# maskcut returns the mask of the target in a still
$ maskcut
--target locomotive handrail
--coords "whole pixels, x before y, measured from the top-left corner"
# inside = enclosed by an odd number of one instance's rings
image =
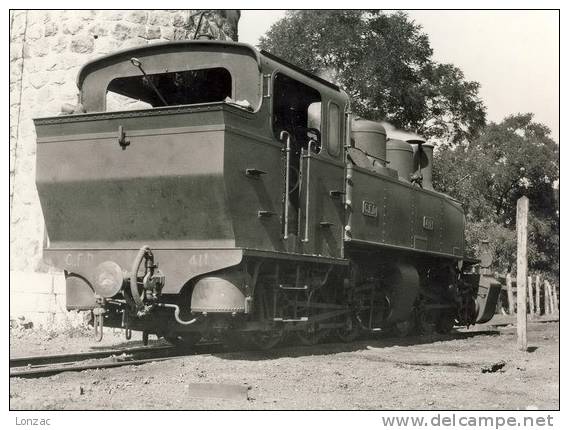
[[[310,170],[312,147],[314,143],[315,146],[318,142],[312,139],[310,139],[308,143],[307,150],[303,158],[306,158],[306,192],[305,215],[305,226],[304,237],[301,241],[304,243],[309,243],[309,216],[310,194]]]
[[[345,182],[344,186],[345,191],[344,206],[345,211],[344,226],[344,240],[351,240],[352,214],[352,198],[353,184],[352,180],[353,176],[353,163],[351,159],[348,155],[347,149],[344,153],[344,159],[346,168],[345,173]],[[348,104],[346,112],[346,137],[345,135],[346,142],[345,147],[346,149],[354,147],[351,140],[351,129],[352,115],[349,104]]]
[[[291,137],[289,132],[284,130],[280,132],[279,138],[281,141],[286,138],[286,146],[285,150],[286,154],[285,181],[285,190],[284,213],[284,226],[283,239],[288,240],[288,232],[289,210],[290,198],[289,194],[290,178],[290,163],[291,141]]]

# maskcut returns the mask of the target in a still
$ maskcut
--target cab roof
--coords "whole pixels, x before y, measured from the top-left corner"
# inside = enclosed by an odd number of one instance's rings
[[[174,52],[183,52],[185,46],[190,52],[191,48],[208,47],[227,52],[248,54],[254,58],[259,68],[261,64],[260,53],[252,46],[248,44],[233,42],[202,40],[180,40],[182,41],[163,42],[150,44],[116,51],[112,53],[87,62],[80,70],[77,77],[77,85],[80,89],[85,79],[91,72],[108,66],[117,62],[130,60],[132,57],[162,53],[170,50]]]
[[[183,51],[186,47],[189,51],[197,48],[208,48],[222,52],[235,53],[242,53],[253,57],[257,63],[260,72],[261,68],[261,58],[264,57],[305,76],[336,91],[341,91],[338,86],[328,81],[278,57],[266,51],[259,51],[249,44],[214,40],[182,40],[160,43],[156,43],[120,50],[88,62],[80,69],[77,79],[77,85],[80,90],[86,77],[92,72],[96,70],[101,69],[119,61],[126,61],[133,57],[144,55],[150,55],[170,50],[178,52]]]

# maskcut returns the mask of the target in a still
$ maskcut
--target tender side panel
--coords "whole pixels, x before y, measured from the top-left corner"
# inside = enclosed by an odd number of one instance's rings
[[[283,179],[281,169],[281,144],[270,137],[260,135],[251,128],[256,124],[238,118],[231,118],[227,121],[232,125],[226,137],[225,168],[225,184],[227,192],[228,206],[231,215],[237,246],[276,251],[285,251],[281,231],[282,197]],[[247,169],[258,171],[256,174],[246,175]]]
[[[38,151],[37,186],[52,248],[138,248],[142,241],[154,248],[175,247],[234,247],[234,235],[227,205],[223,178],[224,126],[219,115],[217,123],[206,126],[184,127],[188,115],[178,115],[178,128],[139,129],[145,118],[123,118],[121,125],[130,144],[123,149],[118,143],[118,135],[109,133],[109,121],[94,121],[87,114],[84,125],[89,130],[96,128],[99,132],[81,133],[81,122],[75,122],[68,128],[62,123],[59,128],[60,135],[47,138],[39,138]],[[37,128],[41,137],[42,124]]]

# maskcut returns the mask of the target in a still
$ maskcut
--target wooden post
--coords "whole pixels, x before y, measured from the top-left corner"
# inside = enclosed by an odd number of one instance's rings
[[[514,315],[515,311],[515,306],[513,293],[512,286],[511,274],[507,272],[506,277],[506,282],[508,298],[508,307],[509,313],[510,315]]]
[[[547,290],[548,306],[549,314],[551,314],[555,312],[554,300],[553,296],[554,292],[551,285],[548,280],[545,280],[544,282],[546,286]]]
[[[551,292],[550,285],[548,281],[549,280],[544,280],[544,300],[545,314],[551,314],[552,310],[551,301]]]
[[[556,283],[552,284],[552,288],[553,306],[553,313],[558,313],[559,309],[557,292],[557,288],[555,284]]]
[[[536,277],[535,285],[535,289],[536,313],[538,317],[541,315],[541,296],[540,292],[541,286],[541,279],[539,274],[537,274]]]
[[[517,214],[516,218],[517,236],[517,326],[518,348],[523,351],[527,351],[527,296],[526,292],[527,272],[527,221],[529,206],[529,201],[526,196],[522,196],[517,202]]]
[[[530,317],[533,318],[535,313],[534,297],[533,290],[532,280],[532,276],[530,274],[527,279],[528,296]]]
[[[555,304],[554,297],[554,290],[550,282],[548,282],[548,287],[550,291],[550,312],[552,315],[555,311],[555,309],[554,302]]]

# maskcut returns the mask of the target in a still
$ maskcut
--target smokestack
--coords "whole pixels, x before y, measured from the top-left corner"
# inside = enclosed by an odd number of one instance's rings
[[[422,187],[426,189],[433,190],[432,179],[432,174],[433,152],[434,145],[421,139],[411,139],[406,141],[413,147],[413,162],[415,175],[422,175]]]
[[[434,145],[427,142],[422,145],[422,151],[425,155],[427,160],[427,166],[422,170],[423,178],[423,188],[430,189],[428,190],[433,190],[432,177],[432,173],[433,153]]]

